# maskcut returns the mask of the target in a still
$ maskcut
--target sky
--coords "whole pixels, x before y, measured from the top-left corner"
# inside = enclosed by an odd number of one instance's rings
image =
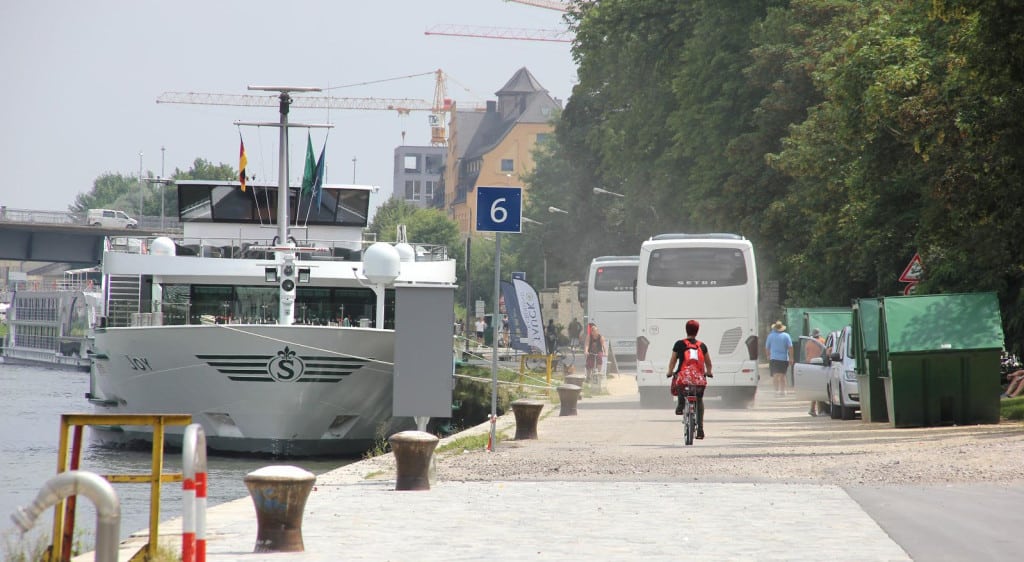
[[[0,162],[5,177],[0,182],[0,204],[12,209],[64,210],[100,176],[109,172],[138,177],[141,162],[142,175],[171,176],[175,169],[188,170],[196,158],[238,167],[239,121],[277,122],[277,108],[157,104],[156,99],[166,91],[249,94],[248,85],[328,86],[336,96],[434,99],[434,75],[342,88],[338,86],[427,73],[440,68],[448,75],[448,96],[460,103],[488,101],[521,66],[528,68],[553,97],[566,101],[577,78],[568,43],[424,35],[429,27],[442,24],[538,29],[564,29],[560,12],[501,0],[288,0],[91,0],[17,0],[0,3]],[[429,145],[428,113],[415,112],[403,117],[389,111],[292,109],[291,122],[335,124],[335,128],[310,131],[317,154],[326,137],[327,182],[379,185],[382,189],[370,202],[375,207],[391,194],[395,146],[404,145]],[[247,170],[261,181],[277,182],[277,128],[241,127],[249,163]],[[306,141],[305,129],[290,129],[290,174],[294,183],[301,179]]]

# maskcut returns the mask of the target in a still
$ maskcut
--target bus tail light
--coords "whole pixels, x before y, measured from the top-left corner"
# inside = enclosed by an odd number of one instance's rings
[[[649,340],[644,336],[638,336],[636,342],[636,355],[638,361],[643,361],[646,359],[646,355],[649,345]]]
[[[747,347],[750,360],[758,360],[759,344],[758,346],[759,339],[757,335],[751,335],[746,339],[745,343]]]

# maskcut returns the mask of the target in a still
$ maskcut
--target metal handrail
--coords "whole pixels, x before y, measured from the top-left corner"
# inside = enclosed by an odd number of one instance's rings
[[[23,534],[32,528],[40,515],[52,506],[59,506],[64,499],[81,494],[91,499],[96,509],[96,551],[95,561],[100,562],[117,562],[121,515],[120,502],[115,491],[109,482],[102,477],[92,472],[74,470],[58,474],[46,482],[35,499],[28,507],[18,509],[11,517]]]

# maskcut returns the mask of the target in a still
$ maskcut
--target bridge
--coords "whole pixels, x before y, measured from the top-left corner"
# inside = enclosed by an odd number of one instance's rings
[[[138,221],[141,228],[131,230],[96,227],[87,225],[83,219],[70,212],[16,209],[0,207],[0,260],[51,262],[63,262],[85,266],[98,264],[102,260],[104,238],[110,236],[156,236],[180,232],[178,220],[164,217],[144,217]]]

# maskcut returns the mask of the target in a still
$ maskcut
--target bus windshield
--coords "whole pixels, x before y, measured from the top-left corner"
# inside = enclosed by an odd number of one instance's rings
[[[599,291],[632,291],[636,280],[637,268],[636,264],[629,266],[606,266],[598,267],[595,273],[594,284],[594,290]]]
[[[696,247],[698,248],[666,248],[652,251],[647,270],[646,283],[651,286],[664,287],[683,287],[690,288],[738,286],[747,284],[747,270],[743,252],[734,248]]]

